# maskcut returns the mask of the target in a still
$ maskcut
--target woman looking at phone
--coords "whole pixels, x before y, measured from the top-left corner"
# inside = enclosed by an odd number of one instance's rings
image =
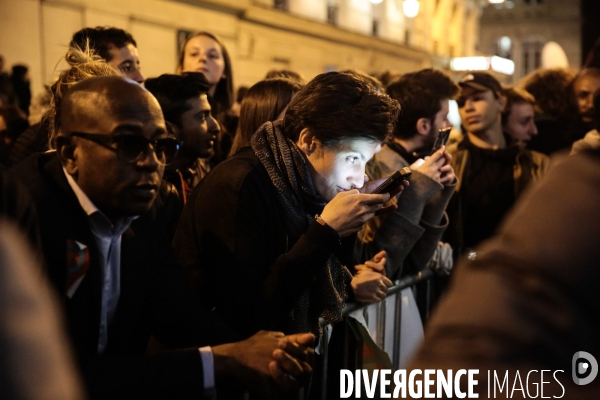
[[[363,78],[351,73],[330,72],[318,76],[301,89],[289,105],[283,122],[266,122],[252,137],[251,145],[216,167],[194,191],[184,210],[174,243],[176,254],[203,301],[241,334],[250,335],[261,329],[272,329],[287,332],[318,332],[318,318],[322,317],[331,323],[340,322],[342,308],[347,300],[380,301],[392,282],[384,276],[385,253],[378,254],[374,259],[355,268],[353,257],[353,235],[368,220],[381,211],[390,194],[368,194],[384,180],[365,182],[365,164],[380,148],[382,142],[393,129],[400,105],[384,93],[378,92]]]

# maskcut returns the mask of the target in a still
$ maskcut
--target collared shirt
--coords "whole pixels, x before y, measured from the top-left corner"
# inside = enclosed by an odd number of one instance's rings
[[[114,224],[98,209],[81,189],[70,175],[63,169],[68,182],[83,209],[89,217],[91,231],[99,251],[100,259],[102,286],[100,324],[98,347],[98,354],[103,354],[106,348],[108,337],[108,330],[115,314],[120,295],[120,278],[121,238],[123,233],[127,230],[131,223],[137,216],[133,217],[121,218]]]
[[[81,207],[89,217],[91,230],[100,253],[100,263],[102,270],[102,292],[100,324],[98,347],[98,354],[103,354],[106,348],[108,337],[108,329],[114,316],[120,296],[120,271],[121,241],[122,234],[127,230],[133,220],[138,219],[138,216],[119,219],[114,225],[92,202],[67,171],[63,168],[67,181],[75,194]],[[211,348],[207,346],[199,349],[199,354],[203,367],[203,379],[205,395],[214,396],[215,391],[214,362]]]

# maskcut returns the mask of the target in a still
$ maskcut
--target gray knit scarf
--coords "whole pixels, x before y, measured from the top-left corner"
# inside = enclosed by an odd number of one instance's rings
[[[283,135],[279,122],[267,122],[251,137],[251,147],[268,173],[275,188],[278,200],[285,217],[284,222],[288,236],[296,240],[305,232],[314,220],[314,215],[322,212],[326,202],[316,193],[304,155],[294,143]],[[331,324],[341,321],[347,295],[346,287],[352,278],[350,271],[340,263],[336,256],[332,255],[327,262],[326,267],[320,270],[311,285],[298,300],[292,312],[292,333],[307,332],[322,333],[317,319],[321,317]]]

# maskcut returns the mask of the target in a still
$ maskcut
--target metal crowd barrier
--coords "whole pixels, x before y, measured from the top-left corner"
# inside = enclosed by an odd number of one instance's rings
[[[419,289],[422,293],[417,292],[416,296],[420,314],[423,321],[427,320],[431,304],[431,278],[435,275],[433,271],[426,269],[413,276],[409,276],[396,281],[388,291],[385,299],[378,303],[349,303],[343,311],[343,315],[347,316],[356,311],[374,308],[375,321],[369,322],[369,327],[374,326],[375,334],[374,343],[389,354],[394,369],[400,368],[401,314],[402,291],[407,288],[415,289],[417,284],[423,283]],[[316,358],[322,363],[313,370],[320,371],[320,379],[313,379],[313,386],[316,382],[321,387],[312,387],[310,399],[314,400],[318,399],[327,400],[327,391],[330,338],[328,334],[332,328],[325,320],[321,319],[320,323],[324,333],[321,341],[320,356]],[[346,326],[342,366],[346,369],[361,369],[360,361],[351,355],[357,352],[357,343],[348,339],[349,332]],[[297,396],[292,396],[298,400],[305,400],[305,390],[301,389]],[[252,398],[246,393],[244,399]]]
[[[378,303],[358,303],[348,304],[342,313],[346,316],[358,310],[375,309],[368,315],[375,315],[375,321],[368,321],[369,331],[374,330],[370,327],[375,327],[374,342],[389,355],[394,369],[400,368],[400,355],[402,307],[402,291],[407,288],[415,288],[418,283],[424,283],[417,289],[425,293],[415,293],[418,300],[419,311],[424,323],[428,318],[431,305],[431,278],[435,275],[433,271],[426,269],[413,276],[403,278],[394,282],[394,286],[388,290],[386,298]],[[321,319],[320,323],[324,333],[321,344],[321,358],[322,366],[320,383],[321,387],[318,391],[322,400],[327,399],[327,391],[330,337],[326,333],[331,331],[331,326]],[[345,333],[344,350],[342,368],[349,369],[361,369],[360,361],[351,356],[357,351],[357,344],[348,339],[348,332]],[[318,389],[314,387],[311,391]]]

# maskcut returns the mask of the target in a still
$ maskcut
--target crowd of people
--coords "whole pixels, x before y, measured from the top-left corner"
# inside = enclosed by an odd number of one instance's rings
[[[537,70],[513,87],[505,87],[489,72],[468,72],[457,82],[436,68],[377,77],[353,70],[323,73],[308,81],[292,70],[273,70],[253,86],[234,91],[232,63],[224,43],[208,31],[192,34],[182,46],[175,73],[144,77],[135,39],[121,28],[84,28],[74,34],[65,57],[69,66],[46,91],[42,118],[28,121],[30,96],[26,67],[15,66],[11,77],[0,70],[0,217],[0,273],[24,288],[11,296],[32,297],[8,305],[8,295],[0,302],[0,311],[8,308],[0,332],[21,332],[0,345],[28,353],[28,343],[40,341],[51,345],[34,347],[44,374],[16,374],[0,393],[31,393],[32,398],[72,399],[167,398],[241,398],[247,390],[256,398],[285,398],[303,386],[307,397],[317,396],[310,384],[319,337],[323,334],[319,318],[335,326],[344,321],[343,310],[348,302],[376,303],[384,299],[393,281],[429,268],[437,272],[433,282],[445,314],[432,320],[426,342],[414,365],[453,364],[452,357],[481,360],[467,341],[477,330],[491,332],[479,350],[499,352],[494,329],[506,336],[519,336],[485,309],[497,303],[488,296],[469,321],[460,310],[494,288],[498,299],[511,295],[527,304],[527,296],[493,278],[516,278],[507,271],[514,265],[543,282],[544,272],[529,273],[537,250],[530,244],[549,235],[571,211],[538,206],[541,198],[560,191],[561,168],[545,177],[552,157],[561,152],[583,153],[563,164],[581,175],[571,190],[586,190],[597,176],[582,167],[597,168],[597,156],[589,152],[600,147],[600,69],[591,66],[574,74],[567,70]],[[454,128],[449,143],[434,147],[440,132],[450,127],[448,113],[452,99],[458,103],[462,129]],[[382,194],[374,190],[393,173],[408,166],[411,176]],[[499,229],[523,250],[503,251],[501,238],[492,239]],[[589,264],[589,239],[579,253],[582,269]],[[563,353],[552,340],[537,350]],[[516,202],[522,206],[508,223],[504,223]],[[453,264],[462,257],[466,265],[455,275]],[[51,322],[38,315],[41,309],[58,317]],[[15,225],[26,239],[21,240],[10,225]],[[541,224],[543,211],[554,217]],[[548,265],[560,267],[547,252]],[[548,327],[561,322],[543,320]],[[529,343],[514,341],[521,349]]]

